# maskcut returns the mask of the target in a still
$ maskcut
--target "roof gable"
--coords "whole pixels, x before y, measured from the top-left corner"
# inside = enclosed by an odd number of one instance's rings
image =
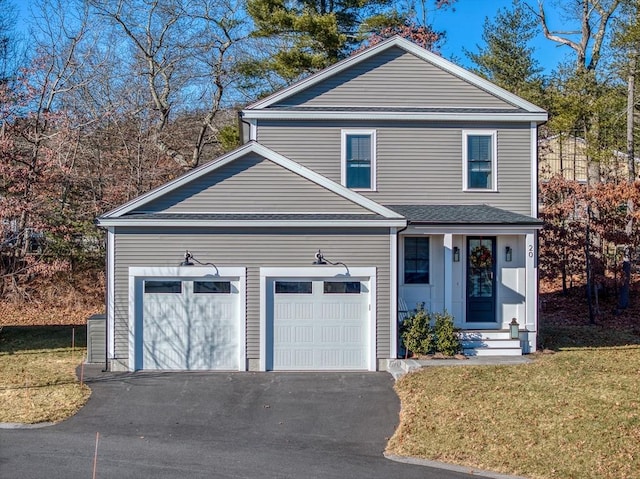
[[[319,105],[329,107],[333,105],[349,106],[355,97],[370,102],[379,101],[382,97],[389,105],[389,95],[399,102],[399,106],[410,106],[405,103],[410,101],[414,106],[449,107],[454,105],[442,103],[448,100],[458,104],[488,108],[508,108],[532,113],[545,114],[544,110],[474,74],[400,37],[394,37],[348,58],[264,99],[249,106],[246,110],[260,110]],[[415,105],[416,94],[425,96],[423,105]],[[460,93],[466,102],[460,102]],[[367,106],[378,106],[375,102]],[[360,92],[354,96],[352,92]]]
[[[449,107],[517,109],[514,105],[481,89],[474,85],[395,45],[359,63],[274,104],[269,108],[324,107],[378,107],[387,106],[397,108],[438,108]]]
[[[250,143],[212,162],[206,164],[101,216],[98,220],[99,224],[105,220],[143,213],[199,214],[212,213],[299,213],[377,214],[387,218],[402,218],[398,214],[298,164],[255,142]]]

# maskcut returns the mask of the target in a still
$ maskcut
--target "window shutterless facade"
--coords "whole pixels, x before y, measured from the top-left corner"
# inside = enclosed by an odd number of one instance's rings
[[[477,191],[497,191],[497,131],[475,130],[463,131],[463,189]]]
[[[376,146],[375,130],[342,130],[342,184],[348,188],[366,190],[375,190],[375,166]]]
[[[404,253],[404,284],[430,284],[430,252],[429,237],[425,236],[417,236],[415,237],[404,237],[404,243],[403,247]]]

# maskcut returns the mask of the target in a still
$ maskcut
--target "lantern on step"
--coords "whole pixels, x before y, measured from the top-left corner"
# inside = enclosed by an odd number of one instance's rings
[[[512,339],[519,339],[519,325],[516,319],[517,318],[513,318],[510,324],[509,323],[510,337]]]

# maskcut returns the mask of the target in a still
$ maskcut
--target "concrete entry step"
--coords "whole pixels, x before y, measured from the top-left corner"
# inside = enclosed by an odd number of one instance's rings
[[[481,347],[482,348],[466,349],[463,350],[465,356],[506,356],[522,356],[522,348],[499,348],[495,347],[491,348]]]

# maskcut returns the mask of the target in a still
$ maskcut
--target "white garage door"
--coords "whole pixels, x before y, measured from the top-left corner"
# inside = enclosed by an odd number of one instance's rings
[[[367,370],[369,326],[369,311],[370,297],[368,280],[351,279],[347,280],[325,279],[291,279],[274,279],[269,282],[269,290],[272,296],[272,349],[270,369],[280,370]]]
[[[206,279],[162,278],[160,279],[144,279],[143,284],[142,332],[137,334],[139,350],[138,354],[142,359],[142,364],[137,360],[137,369],[158,370],[237,370],[239,365],[239,315],[240,307],[238,281],[229,279]]]

